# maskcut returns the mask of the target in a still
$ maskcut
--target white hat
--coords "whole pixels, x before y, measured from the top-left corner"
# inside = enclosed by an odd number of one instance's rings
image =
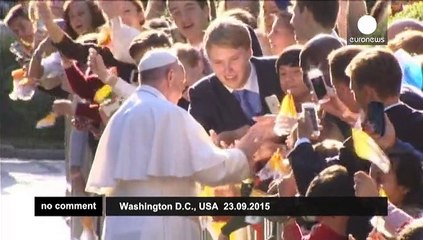
[[[138,71],[141,72],[143,71],[161,67],[164,66],[177,62],[178,60],[177,56],[169,49],[154,49],[147,52],[140,61],[138,67]]]

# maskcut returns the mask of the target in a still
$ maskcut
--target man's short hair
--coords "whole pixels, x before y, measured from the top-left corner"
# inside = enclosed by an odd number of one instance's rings
[[[236,8],[235,9],[231,9],[224,12],[223,11],[222,17],[233,17],[241,21],[245,24],[250,26],[251,28],[256,29],[257,27],[257,20],[251,13],[244,9]]]
[[[355,196],[354,183],[353,177],[349,175],[349,174],[346,168],[340,165],[333,165],[328,167],[323,170],[313,179],[308,188],[306,195],[308,197],[350,197]]]
[[[319,34],[314,37],[307,42],[304,46],[301,52],[300,57],[300,64],[303,69],[304,70],[308,71],[310,67],[317,67],[321,65],[329,66],[328,65],[327,57],[332,51],[342,47],[343,45],[341,41],[337,38],[327,34]]]
[[[338,0],[313,1],[309,1],[297,0],[296,3],[299,8],[301,12],[306,8],[311,12],[314,17],[315,21],[317,22],[324,27],[333,29],[335,26],[338,14],[339,8],[339,4]]]
[[[291,30],[294,31],[294,27],[290,24],[290,21],[292,17],[292,13],[291,13],[287,11],[281,11],[276,14],[276,20],[274,21],[280,21],[282,25],[286,28]]]
[[[4,22],[7,27],[10,27],[10,24],[16,19],[20,17],[25,19],[29,21],[29,19],[28,14],[24,8],[21,4],[17,4],[11,8],[7,14],[4,19]]]
[[[279,70],[280,66],[299,67],[300,67],[299,63],[299,59],[302,48],[302,46],[298,45],[294,45],[286,48],[280,55],[277,60],[275,64],[276,71],[279,75]]]
[[[363,51],[353,58],[353,59],[346,69],[346,73],[359,89],[366,85],[372,87],[382,99],[395,96],[399,96],[401,87],[402,71],[399,63],[393,54],[388,50],[377,48],[371,48]]]
[[[202,57],[199,51],[198,52],[195,48],[188,44],[184,43],[177,43],[173,45],[173,47],[176,51],[177,56],[180,61],[185,62],[191,67],[195,67],[198,66],[199,62],[202,61]]]
[[[157,18],[153,18],[149,20],[147,20],[143,27],[144,28],[148,30],[153,29],[167,31],[170,33],[171,24],[169,20],[163,17],[159,17]]]
[[[400,49],[402,49],[411,54],[415,54],[418,55],[423,54],[423,33],[422,31],[414,30],[408,30],[398,34],[393,40],[389,41],[388,45],[390,49],[394,52]]]
[[[233,48],[235,49],[239,48],[243,48],[247,50],[251,50],[251,37],[247,28],[244,23],[232,17],[223,17],[223,18],[212,21],[208,27],[205,33],[204,40],[206,49],[208,52],[213,45]]]
[[[332,85],[330,81],[329,66],[327,58],[330,53],[334,50],[339,48],[343,46],[342,42],[337,38],[331,35],[325,34],[319,34],[308,41],[302,50],[300,56],[300,65],[304,74],[304,80],[308,79],[307,78],[307,73],[310,69],[315,68],[319,68],[323,72],[325,79],[326,84],[330,86]],[[304,83],[310,88],[308,80]]]
[[[250,4],[246,7],[242,8],[242,9],[247,11],[256,19],[258,18],[260,14],[260,10],[261,6],[260,5],[260,1],[254,0],[247,0],[249,3]],[[224,15],[226,11],[229,11],[233,9],[226,9],[226,2],[229,0],[221,0],[223,1],[219,1],[218,9],[217,10],[219,15],[218,15],[219,17]]]
[[[147,30],[142,32],[132,40],[132,42],[129,48],[129,53],[132,58],[135,58],[136,56],[141,54],[141,58],[148,50],[150,50],[154,48],[167,48],[171,47],[172,43],[170,39],[167,34],[162,31],[158,30]]]
[[[350,63],[353,58],[359,53],[365,49],[363,47],[350,45],[351,46],[345,46],[335,50],[330,53],[328,57],[329,63],[330,71],[332,82],[337,82],[342,83],[349,86],[350,82],[350,78],[345,74],[345,69]]]

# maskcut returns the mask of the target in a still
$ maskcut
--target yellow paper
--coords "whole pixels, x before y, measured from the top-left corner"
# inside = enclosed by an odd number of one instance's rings
[[[387,197],[386,193],[383,188],[380,188],[379,191],[379,196],[382,197]]]
[[[275,171],[278,171],[282,169],[282,157],[280,153],[280,149],[278,148],[273,154],[270,160],[269,159],[270,168]]]
[[[104,85],[103,87],[96,91],[94,98],[94,101],[100,104],[105,100],[111,96],[112,90],[111,86],[107,85]]]
[[[293,96],[289,90],[282,100],[279,113],[285,116],[295,118],[297,117],[297,113]]]
[[[371,161],[373,163],[385,173],[388,173],[390,168],[390,162],[388,158],[373,139],[365,132],[360,129],[354,128],[352,130],[352,137],[354,144],[354,148],[356,153],[360,158]]]
[[[19,85],[22,86],[26,85],[30,83],[29,80],[29,78],[24,78],[19,81]]]
[[[279,148],[278,148],[276,152],[274,152],[269,162],[271,170],[279,172],[283,174],[288,174],[290,171],[289,162],[287,159],[283,159]]]
[[[50,127],[54,126],[56,122],[56,114],[52,113],[49,113],[49,114],[37,122],[36,127],[38,129]]]

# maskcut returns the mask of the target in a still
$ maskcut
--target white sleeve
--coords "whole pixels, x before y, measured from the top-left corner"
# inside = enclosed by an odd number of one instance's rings
[[[215,165],[209,168],[196,172],[194,176],[195,180],[203,184],[211,186],[215,186],[234,183],[240,183],[241,181],[250,177],[250,170],[249,166],[248,161],[245,155],[241,150],[237,149],[229,149],[225,150],[228,154],[224,157],[218,155],[220,154],[216,154],[216,157],[220,157],[222,161]]]
[[[112,90],[116,95],[125,99],[129,97],[131,94],[135,92],[136,88],[134,85],[130,84],[122,79],[120,78],[119,77],[116,83],[112,88]]]
[[[194,180],[206,185],[213,186],[228,184],[233,183],[238,183],[247,178],[250,177],[250,168],[248,160],[245,154],[239,149],[221,149],[214,145],[211,139],[204,129],[191,115],[187,114],[190,119],[187,121],[187,136],[190,146],[189,148],[191,152],[192,164],[195,172],[193,176]]]

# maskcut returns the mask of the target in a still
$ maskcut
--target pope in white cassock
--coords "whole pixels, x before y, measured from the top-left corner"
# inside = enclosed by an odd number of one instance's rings
[[[175,104],[180,98],[185,87],[185,73],[182,65],[170,50],[152,50],[145,55],[138,65],[142,84],[125,102],[109,121],[99,142],[98,147],[86,187],[86,191],[111,196],[197,196],[196,182],[213,186],[239,182],[249,177],[252,164],[249,160],[265,136],[259,124],[251,127],[248,133],[232,149],[221,149],[215,146],[201,125],[183,109]],[[103,240],[200,240],[200,227],[198,218],[171,216],[118,216],[105,218]]]

